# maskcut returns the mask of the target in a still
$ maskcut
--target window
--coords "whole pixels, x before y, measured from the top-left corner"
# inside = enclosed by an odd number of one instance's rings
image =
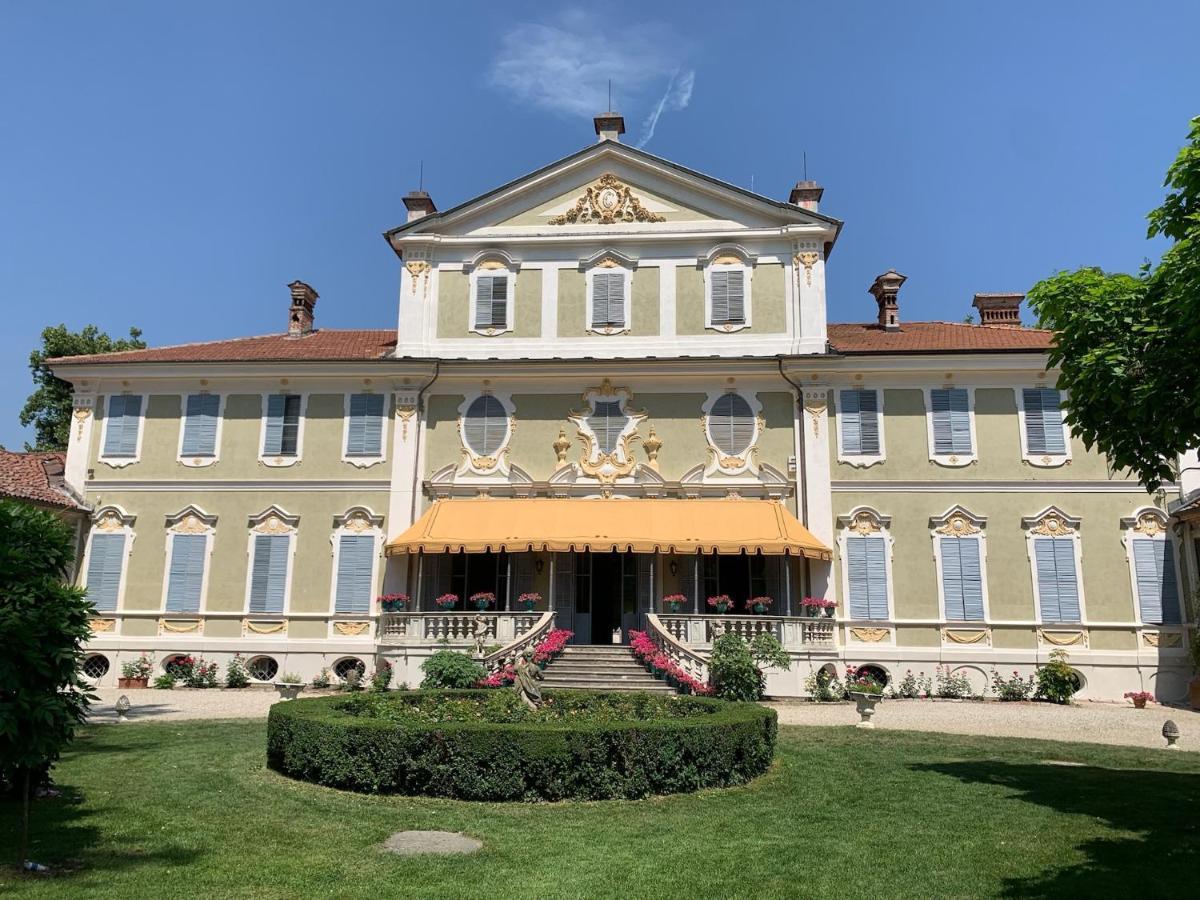
[[[883,458],[879,410],[879,393],[875,390],[841,390],[838,396],[837,418],[839,425],[839,459],[857,465],[868,465]]]
[[[385,399],[384,395],[371,393],[350,394],[349,403],[349,413],[346,430],[345,457],[349,459],[380,459],[383,454],[383,423]]]
[[[183,427],[179,455],[188,465],[211,461],[216,455],[218,426],[220,418],[220,398],[218,394],[201,393],[189,395],[185,398]]]
[[[256,534],[254,541],[249,610],[253,613],[282,613],[284,609],[291,538],[287,535],[276,535]]]
[[[297,394],[274,394],[268,396],[267,413],[264,432],[263,457],[296,458],[299,454],[299,443],[301,396]]]
[[[587,423],[595,436],[599,451],[603,454],[612,454],[616,449],[618,440],[628,421],[620,400],[595,400],[593,412],[587,417]]]
[[[711,321],[713,326],[732,325],[740,325],[745,323],[745,271],[740,267],[715,267],[710,275],[711,283]]]
[[[626,326],[625,303],[626,275],[622,270],[592,272],[590,277],[592,297],[591,306],[591,327],[598,330],[611,329],[622,329]]]
[[[374,567],[376,552],[376,537],[372,534],[342,534],[339,539],[335,594],[335,613],[367,614],[371,611],[374,584]]]
[[[355,672],[360,679],[365,673],[365,665],[361,659],[352,658],[344,658],[336,662],[334,666],[334,674],[341,680],[346,680],[350,673]]]
[[[508,330],[509,274],[504,272],[500,274],[478,275],[475,281],[474,330],[483,331]]]
[[[983,585],[981,563],[981,540],[977,537],[938,537],[938,547],[941,564],[943,601],[946,619],[960,621],[980,621],[984,620]]]
[[[143,398],[139,395],[122,394],[109,396],[105,426],[102,459],[125,460],[132,462],[137,458],[140,445],[139,439]]]
[[[122,575],[124,566],[127,536],[125,533],[94,533],[91,538],[86,583],[88,598],[98,611],[114,611],[118,608]]]
[[[269,656],[259,656],[250,660],[246,667],[247,673],[252,680],[262,682],[272,681],[278,673],[278,662]]]
[[[1148,624],[1180,624],[1180,607],[1173,546],[1169,538],[1158,538],[1133,538],[1132,543],[1135,581],[1141,621]]]
[[[193,613],[198,612],[201,606],[205,566],[208,550],[208,534],[193,534],[176,533],[168,535],[170,541],[168,575],[165,605],[166,612]]]
[[[1060,392],[1054,389],[1038,388],[1025,388],[1020,391],[1020,417],[1022,426],[1023,456],[1026,461],[1035,465],[1061,465],[1069,456],[1069,446],[1063,419]]]
[[[91,681],[96,682],[103,678],[108,672],[110,668],[110,663],[107,657],[101,654],[93,654],[86,658],[81,668],[82,674]]]
[[[929,434],[932,459],[944,465],[964,465],[974,460],[973,424],[969,390],[962,388],[941,388],[929,390]]]
[[[843,566],[843,593],[850,618],[865,620],[885,620],[890,619],[891,537],[887,529],[891,520],[868,507],[861,507],[838,519],[841,530],[839,541]]]
[[[1081,619],[1074,537],[1040,537],[1033,540],[1041,621],[1049,623],[1079,623]]]
[[[494,457],[504,444],[507,437],[509,424],[509,415],[501,401],[491,394],[482,394],[471,402],[463,418],[463,438],[468,449],[477,457]]]
[[[740,457],[749,449],[754,442],[756,428],[756,420],[753,409],[746,398],[736,393],[724,393],[714,402],[708,416],[708,430],[711,444],[727,457]]]

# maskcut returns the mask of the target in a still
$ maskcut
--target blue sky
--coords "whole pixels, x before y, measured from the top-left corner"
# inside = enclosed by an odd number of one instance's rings
[[[1023,290],[1052,271],[1087,264],[1131,271],[1161,248],[1145,241],[1144,214],[1161,200],[1163,176],[1200,104],[1193,38],[1200,30],[1200,3],[1052,3],[613,3],[555,7],[542,3],[293,3],[5,3],[0,17],[0,443],[16,450],[27,436],[16,417],[30,386],[26,359],[46,324],[96,325],[116,335],[137,324],[154,345],[274,332],[285,327],[288,281],[302,277],[319,290],[318,324],[327,327],[391,327],[396,321],[398,263],[379,234],[404,218],[402,202],[424,159],[426,187],[444,209],[594,141],[590,116],[604,105],[607,77],[632,139],[657,154],[774,197],[785,198],[808,153],[808,174],[826,187],[822,210],[847,222],[828,272],[832,321],[870,319],[869,282],[890,266],[910,276],[901,296],[903,317],[961,320],[975,291]]]

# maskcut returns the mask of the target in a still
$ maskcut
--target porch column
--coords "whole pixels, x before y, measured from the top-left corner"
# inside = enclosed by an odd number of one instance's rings
[[[803,409],[797,411],[797,426],[801,429],[803,461],[802,467],[804,508],[804,523],[811,533],[827,546],[833,547],[834,534],[831,489],[831,472],[828,406],[829,388],[825,385],[806,385],[803,394]],[[810,590],[813,596],[826,597],[832,588],[831,564],[823,561],[809,560]]]

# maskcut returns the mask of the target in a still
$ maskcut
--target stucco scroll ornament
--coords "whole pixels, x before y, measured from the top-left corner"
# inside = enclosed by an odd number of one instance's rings
[[[853,519],[847,527],[847,530],[858,535],[871,535],[879,533],[881,529],[879,522],[868,512],[863,511],[856,514]]]
[[[406,261],[405,266],[410,275],[411,293],[415,296],[417,292],[417,287],[421,277],[427,274],[431,267],[430,263],[425,260],[418,259]]]
[[[123,530],[123,523],[119,514],[114,511],[108,511],[94,524],[93,530],[106,533],[115,533]]]
[[[172,633],[192,633],[200,630],[201,624],[200,620],[169,620],[164,618],[159,620],[160,630]]]
[[[278,535],[289,534],[291,530],[287,524],[277,516],[271,515],[254,527],[254,531],[258,533],[272,535]]]
[[[370,622],[364,621],[336,621],[334,624],[334,629],[339,635],[354,636],[362,635],[370,629]]]
[[[280,633],[286,630],[287,621],[257,622],[248,619],[244,621],[244,626],[247,631],[257,634],[273,634]]]
[[[416,411],[416,403],[399,403],[396,408],[396,415],[401,421],[401,440],[407,440],[409,423],[415,415]]]
[[[1147,537],[1156,537],[1166,533],[1166,528],[1162,520],[1157,516],[1152,513],[1144,513],[1138,517],[1136,524],[1133,527],[1133,531]]]
[[[176,524],[173,528],[175,532],[183,534],[205,534],[208,530],[208,526],[198,517],[193,514],[189,514]]]
[[[954,514],[945,523],[936,529],[937,534],[953,537],[969,536],[979,534],[981,529],[964,516],[960,514]]]
[[[799,252],[796,256],[796,261],[804,267],[806,279],[806,286],[812,287],[812,273],[813,267],[819,259],[819,254],[814,251]]]
[[[108,618],[92,618],[89,623],[91,629],[94,633],[103,632],[110,632],[114,631],[116,623],[116,619]]]
[[[1032,534],[1042,536],[1056,537],[1072,534],[1073,530],[1063,518],[1055,513],[1048,513],[1030,529]]]
[[[353,513],[342,525],[344,530],[358,534],[361,534],[372,530],[372,525],[367,515],[361,511]]]
[[[85,425],[87,420],[92,414],[92,409],[88,407],[78,406],[73,409],[73,415],[77,424],[77,429],[76,433],[77,439],[82,440]]]
[[[633,392],[627,387],[614,385],[606,377],[599,386],[589,389],[582,394],[583,409],[570,411],[568,417],[578,428],[577,436],[584,448],[579,464],[580,469],[587,475],[596,478],[604,485],[612,485],[617,478],[626,476],[633,472],[637,465],[632,453],[632,444],[643,439],[637,432],[637,424],[647,416],[645,410],[632,410]],[[594,406],[597,400],[608,402],[619,400],[621,411],[627,420],[611,452],[603,450],[596,435],[588,423],[588,418],[594,411]]]
[[[855,627],[850,629],[851,635],[860,641],[872,643],[884,641],[890,635],[890,629],[879,627]]]
[[[820,437],[820,425],[827,408],[827,393],[823,391],[806,392],[804,396],[804,410],[809,414],[814,437]]]
[[[630,188],[609,172],[600,177],[595,184],[588,186],[572,208],[561,215],[549,219],[550,225],[583,224],[604,224],[642,222],[666,222],[665,218],[645,209],[638,198],[634,196]]]
[[[986,630],[972,630],[948,629],[943,629],[943,635],[946,641],[957,644],[967,644],[990,643],[988,639],[989,635]]]
[[[1052,631],[1043,629],[1038,633],[1044,642],[1057,646],[1073,646],[1078,645],[1087,646],[1087,631]]]

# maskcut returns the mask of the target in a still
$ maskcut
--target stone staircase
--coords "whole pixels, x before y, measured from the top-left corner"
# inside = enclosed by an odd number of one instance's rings
[[[544,672],[543,688],[551,690],[641,691],[675,694],[675,688],[652,676],[633,656],[628,646],[612,646],[568,645],[562,655],[548,664]]]

